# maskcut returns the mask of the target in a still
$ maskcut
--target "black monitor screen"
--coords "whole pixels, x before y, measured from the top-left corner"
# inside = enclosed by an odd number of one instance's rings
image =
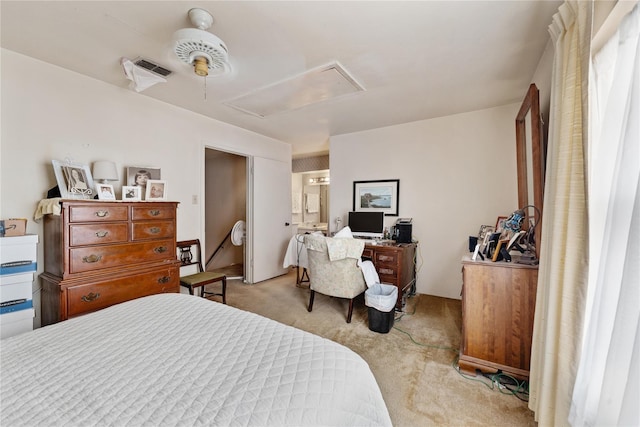
[[[363,237],[382,237],[384,229],[384,212],[349,212],[348,224],[354,236]]]

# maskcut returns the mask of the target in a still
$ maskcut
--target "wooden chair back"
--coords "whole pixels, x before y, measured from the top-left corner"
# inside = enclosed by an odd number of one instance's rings
[[[202,254],[201,245],[199,239],[194,239],[192,240],[178,241],[176,245],[179,251],[179,259],[181,263],[181,267],[193,265],[197,265],[198,269],[198,272],[203,272],[204,270],[202,263]]]

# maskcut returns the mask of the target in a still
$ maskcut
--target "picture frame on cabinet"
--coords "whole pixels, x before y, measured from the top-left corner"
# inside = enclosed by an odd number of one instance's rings
[[[507,246],[509,242],[509,239],[499,239],[497,242],[492,254],[492,261],[495,262],[502,260],[502,257],[501,252],[502,248]]]
[[[146,185],[146,189],[145,200],[167,200],[167,182],[164,180],[148,180]]]
[[[496,221],[495,230],[496,232],[500,232],[504,231],[505,225],[505,223],[508,218],[507,216],[498,216]]]
[[[96,192],[94,183],[89,165],[73,163],[68,161],[65,162],[56,160],[52,160],[54,172],[61,197],[67,199],[91,199],[95,197]]]
[[[142,200],[142,187],[138,186],[122,186],[122,200],[127,201],[138,201]]]
[[[136,186],[141,187],[141,199],[145,194],[148,180],[161,180],[161,169],[157,167],[137,166],[130,166],[126,168],[126,177],[127,175],[126,184],[128,186]]]
[[[114,189],[112,185],[110,184],[97,184],[97,188],[98,196],[99,200],[116,200]]]

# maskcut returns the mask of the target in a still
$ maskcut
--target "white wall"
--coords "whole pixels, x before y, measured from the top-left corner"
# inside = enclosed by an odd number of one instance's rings
[[[498,216],[508,215],[517,209],[517,186],[515,138],[515,119],[520,103],[489,109],[333,137],[330,142],[331,197],[330,204],[330,226],[334,227],[336,217],[341,215],[343,224],[347,224],[347,214],[353,207],[353,181],[388,179],[400,179],[399,217],[413,217],[413,238],[419,241],[417,292],[444,297],[459,299],[462,280],[460,259],[468,249],[468,236],[477,234],[481,224],[495,225]],[[385,226],[393,225],[397,217],[386,217]]]
[[[37,204],[56,183],[51,163],[51,159],[64,160],[68,158],[85,165],[104,158],[115,161],[120,174],[120,182],[114,185],[119,198],[125,166],[146,165],[161,167],[163,179],[168,180],[168,199],[180,202],[178,210],[178,239],[199,237],[204,229],[204,209],[201,203],[192,204],[192,196],[197,195],[200,203],[204,196],[204,145],[226,151],[290,162],[292,157],[290,145],[151,99],[141,94],[114,86],[2,49],[1,112],[0,189],[0,218],[25,217],[30,219],[26,232],[40,235],[38,265],[43,266],[42,243],[42,226],[31,221]],[[39,307],[37,295],[33,303]]]

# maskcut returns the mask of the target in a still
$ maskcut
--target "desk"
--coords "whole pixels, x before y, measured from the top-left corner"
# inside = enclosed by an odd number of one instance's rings
[[[374,245],[365,243],[365,248],[361,257],[371,259],[378,273],[381,283],[387,283],[397,286],[398,290],[398,299],[396,303],[396,311],[402,311],[407,295],[415,293],[416,275],[415,262],[417,243],[396,244],[396,243]]]

